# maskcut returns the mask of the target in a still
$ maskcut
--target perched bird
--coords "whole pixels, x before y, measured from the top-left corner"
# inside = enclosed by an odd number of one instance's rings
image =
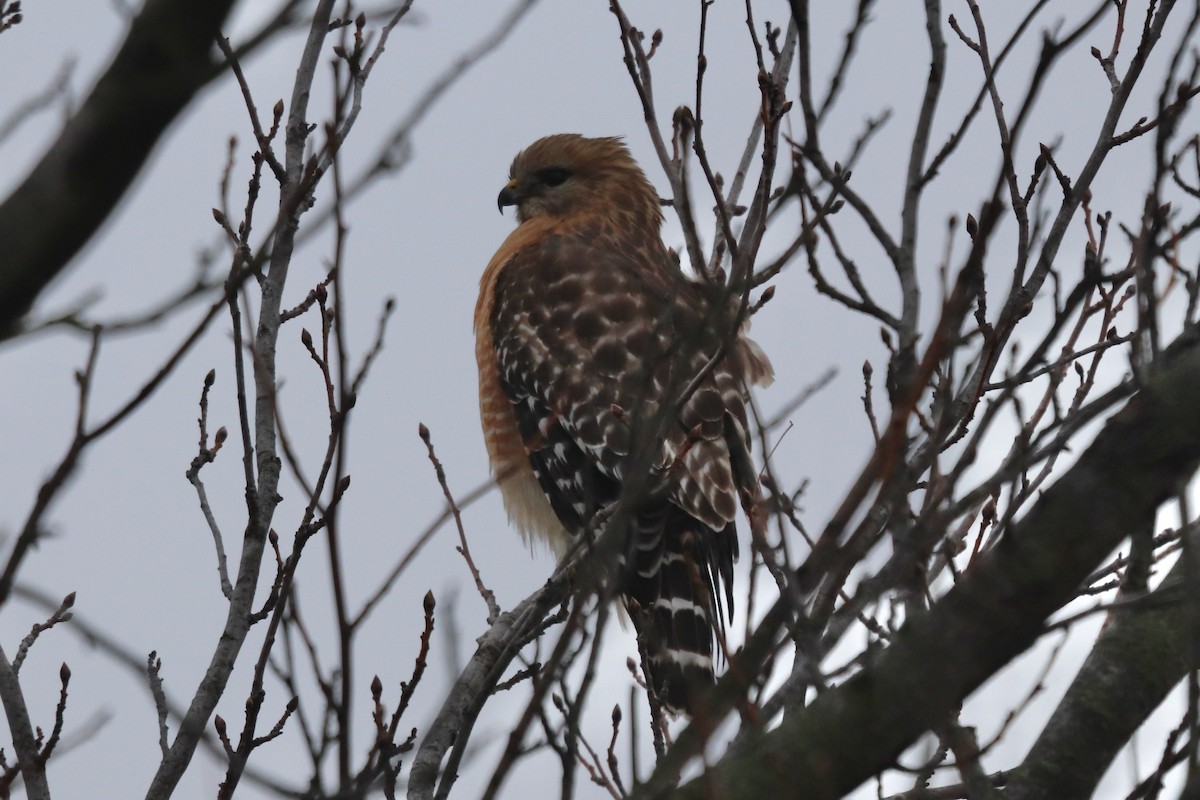
[[[750,513],[759,491],[751,460],[746,409],[747,385],[771,382],[772,366],[755,343],[737,333],[723,347],[715,325],[718,291],[686,277],[659,235],[663,219],[658,195],[620,139],[563,134],[541,138],[515,157],[498,206],[516,206],[518,224],[484,270],[474,319],[482,422],[489,456],[510,518],[525,536],[544,537],[561,559],[580,536],[593,530],[622,494],[635,436],[669,413],[665,432],[651,450],[650,479],[660,486],[631,510],[623,542],[623,577],[618,588],[645,645],[650,681],[663,704],[673,711],[692,711],[689,689],[713,683],[713,641],[723,630],[726,605],[732,610],[731,571],[737,555],[736,513],[739,503]],[[681,406],[678,399],[719,353],[720,358]]]

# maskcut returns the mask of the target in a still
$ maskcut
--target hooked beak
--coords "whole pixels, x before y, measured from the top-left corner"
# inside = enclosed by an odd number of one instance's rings
[[[498,196],[497,203],[499,212],[503,213],[504,207],[518,204],[518,195],[517,191],[518,183],[516,179],[511,179],[501,191]]]

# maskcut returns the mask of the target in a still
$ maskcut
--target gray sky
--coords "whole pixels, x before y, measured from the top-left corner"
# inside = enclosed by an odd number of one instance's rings
[[[346,282],[351,352],[366,352],[385,296],[398,300],[385,348],[355,409],[349,448],[352,487],[341,517],[352,605],[362,602],[443,504],[416,429],[426,423],[457,495],[482,483],[489,473],[478,422],[471,322],[479,274],[515,220],[497,215],[494,202],[514,153],[545,133],[622,134],[662,194],[668,193],[623,63],[615,19],[598,1],[539,4],[501,48],[464,78],[415,131],[411,166],[376,185],[351,206]],[[82,471],[49,517],[53,534],[26,563],[21,580],[55,596],[78,592],[77,612],[141,655],[157,649],[168,694],[178,703],[190,698],[224,620],[212,542],[184,472],[196,451],[196,404],[203,375],[217,368],[209,428],[237,426],[228,320],[221,320],[143,410],[88,452]],[[95,291],[103,294],[90,312],[101,319],[143,309],[191,279],[199,252],[219,239],[211,216],[230,135],[239,137],[230,205],[243,207],[251,138],[241,95],[228,78],[216,82],[171,130],[118,212],[37,307],[35,315],[51,315]],[[768,415],[832,366],[837,380],[798,412],[774,458],[789,487],[811,480],[803,505],[806,524],[818,529],[868,455],[871,438],[860,406],[862,360],[876,364],[878,390],[887,358],[875,324],[819,298],[800,262],[778,279],[776,299],[755,319],[753,335],[774,360],[778,382],[759,397]],[[112,663],[64,628],[43,635],[21,674],[33,715],[45,727],[52,723],[59,661],[73,668],[67,736],[99,714],[108,718],[101,732],[50,762],[50,784],[59,797],[139,797],[157,763],[157,724],[144,680]],[[926,71],[923,22],[916,2],[882,2],[824,140],[830,153],[848,152],[865,119],[890,107],[894,116],[855,171],[854,185],[895,229],[908,144]],[[69,439],[75,407],[74,373],[87,353],[84,337],[59,331],[1,346],[0,535],[11,538]],[[399,27],[366,90],[364,112],[348,144],[346,171],[355,175],[431,80],[507,12],[508,4],[445,0],[416,4],[415,23]],[[0,36],[0,118],[50,81],[66,57],[75,58],[72,92],[82,98],[124,34],[118,3],[26,2],[24,23]],[[376,614],[357,663],[361,713],[369,708],[368,682],[378,673],[392,701],[415,656],[422,595],[431,588],[444,605],[456,595],[462,659],[486,616],[446,527],[432,541]],[[705,132],[714,163],[732,173],[758,105],[754,62],[739,3],[720,0],[710,18]],[[1070,56],[1044,97],[1019,159],[1026,175],[1038,142],[1063,141],[1067,168],[1077,170],[1108,96],[1108,86],[1084,47]],[[985,113],[925,203],[921,270],[929,281],[923,319],[929,325],[947,215],[976,207],[998,162],[995,127]],[[493,494],[467,510],[463,520],[485,580],[508,608],[539,585],[554,567],[546,553],[528,554]],[[645,31],[662,26],[667,38],[652,62],[660,116],[693,99],[697,20],[693,3],[628,3],[628,14]],[[105,339],[92,403],[94,419],[121,404],[171,350],[198,315],[196,308],[146,335]],[[282,418],[311,472],[324,445],[324,393],[298,337],[311,318],[285,326],[280,345]],[[288,96],[302,37],[293,33],[247,62],[247,75],[260,111]],[[229,548],[235,551],[243,512],[240,454],[234,438],[204,476]],[[1148,166],[1144,150],[1116,154],[1096,187],[1096,206],[1130,219]],[[13,187],[59,125],[58,112],[37,115],[0,146],[0,192]],[[1041,653],[1020,660],[968,706],[985,738],[1041,666]],[[973,54],[951,37],[948,88],[933,140],[939,146],[981,84]],[[623,658],[635,648],[629,635],[615,630],[586,734],[606,743],[608,709],[629,690]],[[301,604],[332,656],[324,549],[315,540],[300,572]],[[526,696],[522,690],[488,704],[476,740],[491,745],[465,770],[464,798],[491,772],[498,736]],[[423,726],[451,680],[445,614],[440,617],[428,674],[405,725]],[[322,277],[330,257],[329,236],[320,236],[296,253],[284,305],[296,303]],[[816,59],[829,72],[849,11],[814,2]],[[298,735],[286,733],[251,761],[285,778],[308,773]],[[864,238],[850,243],[864,277],[883,303],[895,301],[894,278],[878,250]],[[1019,721],[987,766],[1008,767],[1045,718],[1035,711]],[[15,601],[0,619],[0,637],[10,651],[44,613]],[[200,754],[177,797],[212,797],[224,771]],[[288,547],[304,504],[295,484],[288,486],[274,526]],[[250,669],[241,668],[218,711],[239,731]],[[1004,38],[1027,3],[985,3],[993,42]],[[1035,51],[1027,44],[1000,82],[1015,109]],[[546,776],[527,766],[511,779],[505,797],[526,797]],[[234,39],[251,27],[265,0],[253,0],[229,28]],[[327,70],[321,70],[311,118],[321,120],[329,107]],[[756,7],[757,18],[786,24],[786,3],[769,1]],[[1085,651],[1073,646],[1060,660],[1058,691]],[[1074,228],[1062,250],[1067,260],[1081,258],[1083,230]],[[277,715],[287,696],[272,686],[263,718]],[[355,746],[365,752],[370,728],[364,712]],[[274,198],[267,189],[259,206],[260,232]],[[1101,25],[1094,43],[1107,49],[1112,28]],[[671,219],[664,234],[673,247],[683,242]],[[1153,100],[1148,94],[1136,102],[1130,125]],[[948,1],[945,10],[969,18],[965,3]],[[259,638],[253,634],[242,660],[250,662]],[[1142,756],[1157,759],[1157,742],[1149,742]],[[775,253],[783,240],[768,239],[765,254]],[[580,796],[602,796],[585,783]],[[214,269],[228,268],[223,249]]]

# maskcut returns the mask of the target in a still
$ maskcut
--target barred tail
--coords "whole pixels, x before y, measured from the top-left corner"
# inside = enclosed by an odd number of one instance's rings
[[[736,549],[736,536],[732,525],[718,534],[673,505],[656,519],[639,518],[634,543],[634,569],[627,578],[626,593],[651,685],[662,704],[672,712],[694,713],[694,697],[714,683],[714,638],[723,634],[725,611],[720,595],[721,583],[727,583]]]

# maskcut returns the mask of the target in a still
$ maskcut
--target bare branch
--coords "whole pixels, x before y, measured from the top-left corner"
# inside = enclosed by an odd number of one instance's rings
[[[60,273],[111,213],[172,121],[191,103],[196,93],[216,75],[209,53],[215,36],[232,6],[234,0],[215,0],[197,7],[185,0],[150,0],[141,8],[112,64],[28,177],[0,206],[0,241],[5,242],[5,257],[0,268],[0,337],[10,336],[45,286]],[[62,197],[71,197],[74,202],[63,204]]]
[[[75,601],[75,593],[71,592],[63,600],[59,606],[44,623],[38,623],[34,625],[30,633],[22,641],[12,662],[12,671],[17,674],[29,651],[41,633],[53,627],[59,623],[71,620],[73,616],[71,610]]]
[[[465,560],[475,583],[477,590],[484,601],[488,610],[487,623],[492,626],[499,617],[501,610],[492,591],[486,587],[478,569],[471,556],[460,512],[449,488],[444,470],[435,453],[428,428],[422,422],[419,426],[419,436],[426,445],[428,457],[435,471],[436,476],[448,506],[454,518],[459,537],[460,544],[458,550]]]
[[[0,649],[0,702],[3,706],[7,719],[19,770],[24,782],[27,795],[32,800],[50,800],[50,792],[45,772],[45,763],[41,758],[22,690],[16,673],[1,647]]]

